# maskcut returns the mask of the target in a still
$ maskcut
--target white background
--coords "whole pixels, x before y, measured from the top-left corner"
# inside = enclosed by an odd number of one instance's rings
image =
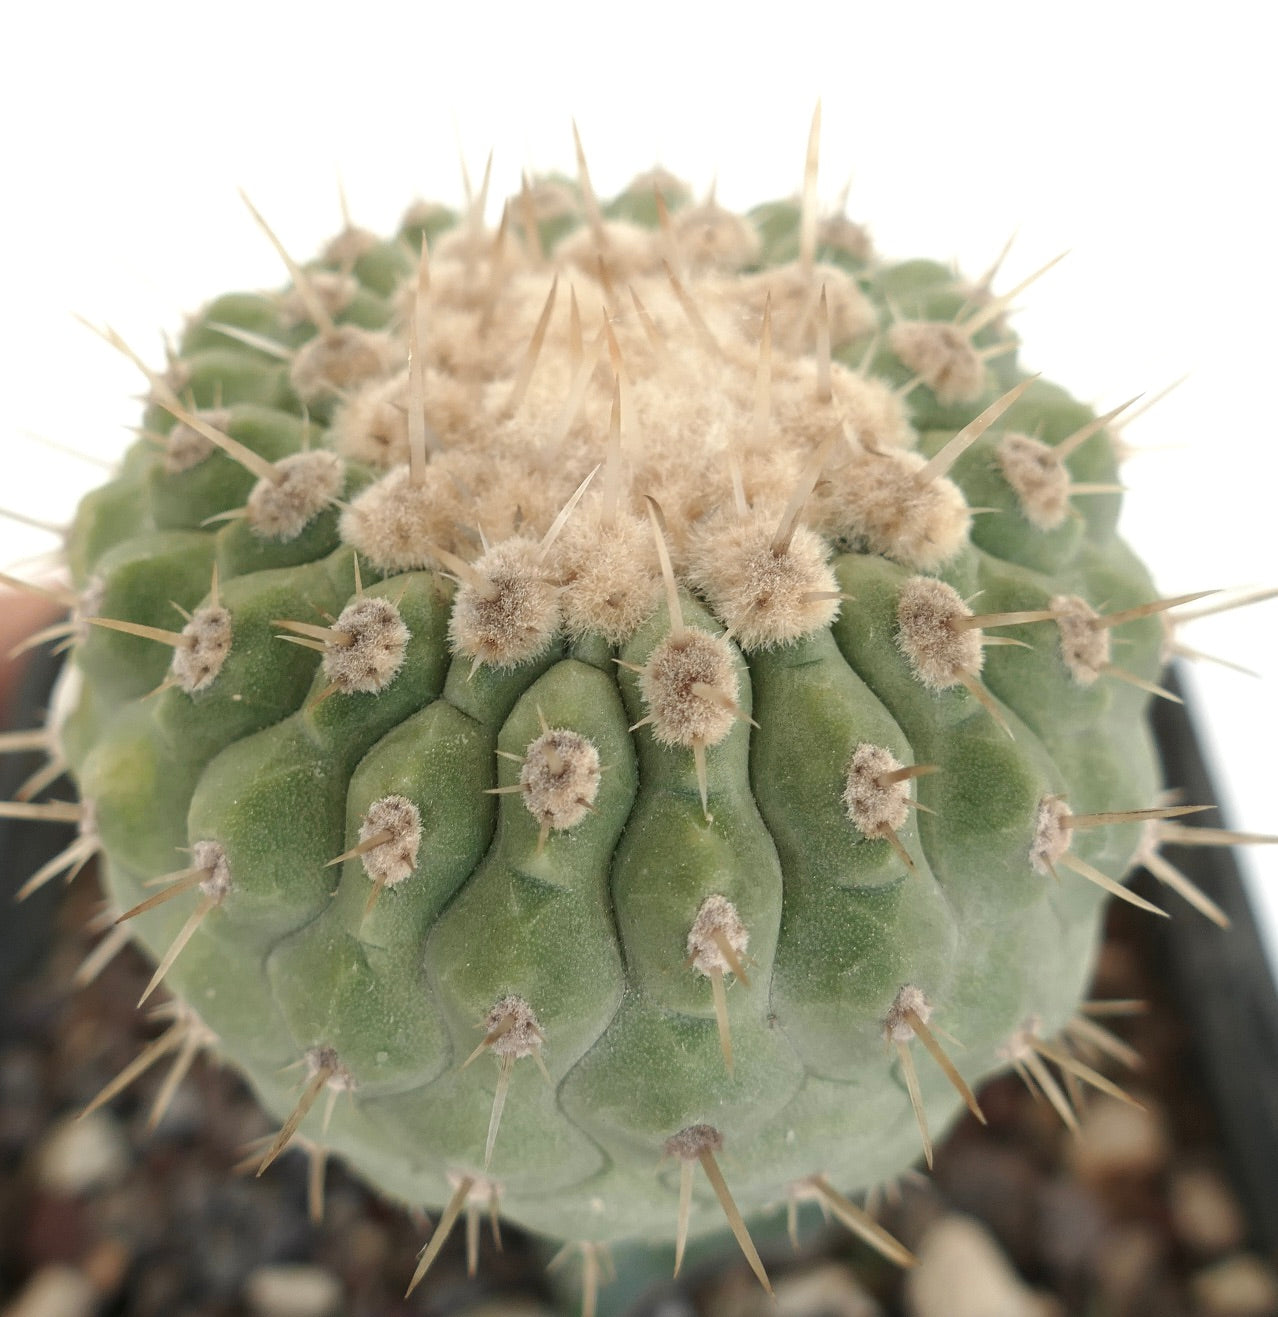
[[[1274,409],[1277,215],[1273,195],[1278,102],[1265,7],[1250,3],[1175,8],[1159,4],[828,4],[736,5],[490,4],[445,10],[426,4],[115,4],[7,5],[0,23],[3,182],[0,347],[4,456],[0,505],[60,523],[102,472],[37,444],[27,430],[109,458],[127,442],[141,377],[72,319],[72,311],[115,327],[153,363],[161,363],[161,329],[177,330],[182,314],[223,289],[278,285],[284,274],[235,194],[243,185],[294,253],[305,257],[340,225],[336,183],[341,176],[357,223],[386,232],[415,195],[460,202],[459,148],[476,180],[492,147],[495,199],[517,188],[520,169],[573,171],[570,118],[578,120],[600,192],[613,191],[656,160],[733,206],[796,191],[812,105],[824,102],[821,195],[830,203],[850,176],[849,214],[869,223],[882,253],[952,258],[976,275],[1018,229],[1003,288],[1067,247],[1072,254],[1022,298],[1023,360],[1101,408],[1191,377],[1127,431],[1128,441],[1150,450],[1124,468],[1132,491],[1124,524],[1166,593],[1278,582],[1277,436]],[[1193,627],[1184,638],[1260,671],[1261,681],[1200,663],[1191,675],[1233,826],[1277,832],[1278,601]],[[51,535],[0,523],[0,565],[51,547]],[[1278,854],[1256,851],[1246,859],[1278,925]],[[1170,897],[1177,918],[1196,918]]]

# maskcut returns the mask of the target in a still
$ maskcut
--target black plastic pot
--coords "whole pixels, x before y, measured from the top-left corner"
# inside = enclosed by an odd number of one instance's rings
[[[1202,918],[1178,917],[1158,922],[1166,966],[1192,1037],[1194,1049],[1222,1131],[1223,1149],[1237,1188],[1246,1201],[1256,1246],[1278,1254],[1278,993],[1257,922],[1231,849],[1220,847],[1168,847],[1167,856],[1230,916],[1232,927],[1226,932]],[[1152,721],[1168,780],[1181,789],[1185,800],[1204,804],[1217,803],[1191,714],[1182,706],[1156,700]],[[1216,826],[1229,826],[1216,812],[1205,816]],[[1167,685],[1179,694],[1183,689],[1173,672]]]

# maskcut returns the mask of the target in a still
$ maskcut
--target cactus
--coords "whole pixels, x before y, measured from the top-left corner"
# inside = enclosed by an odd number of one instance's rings
[[[800,198],[737,216],[656,174],[601,204],[581,157],[579,181],[529,184],[487,230],[482,193],[466,214],[417,205],[389,241],[348,225],[312,263],[287,262],[284,291],[221,296],[190,321],[164,370],[151,369],[143,430],[112,481],[84,499],[68,539],[71,662],[47,742],[53,767],[70,766],[81,801],[4,807],[77,822],[78,838],[27,890],[98,855],[110,900],[171,1000],[169,1027],[101,1102],[152,1062],[209,1048],[241,1070],[280,1124],[261,1169],[291,1144],[341,1156],[388,1196],[443,1212],[413,1284],[461,1215],[482,1206],[580,1249],[591,1289],[603,1246],[625,1240],[685,1240],[727,1222],[766,1287],[744,1217],[814,1198],[898,1262],[910,1259],[848,1196],[906,1170],[994,1073],[1014,1066],[1073,1121],[1057,1072],[1118,1092],[1081,1054],[1109,1040],[1083,1001],[1107,895],[1156,909],[1122,884],[1138,861],[1216,916],[1157,849],[1194,838],[1166,805],[1147,724],[1175,609],[1116,533],[1119,412],[1095,413],[1019,363],[1006,294],[931,262],[882,263],[857,225],[817,213],[814,145]]]

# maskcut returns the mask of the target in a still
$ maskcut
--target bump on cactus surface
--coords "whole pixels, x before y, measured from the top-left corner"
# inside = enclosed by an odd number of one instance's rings
[[[1137,862],[1220,920],[1157,848],[1232,835],[1171,822],[1193,806],[1165,806],[1145,714],[1171,643],[1171,609],[1116,532],[1119,407],[1101,417],[1019,363],[1006,294],[929,261],[881,262],[860,226],[817,210],[815,124],[801,198],[736,215],[655,173],[604,204],[588,179],[529,182],[488,229],[483,191],[463,214],[418,204],[390,240],[349,225],[309,264],[288,256],[285,289],[220,296],[190,321],[163,370],[150,367],[108,329],[150,383],[143,430],[113,480],[83,500],[67,543],[70,619],[49,633],[72,650],[57,710],[40,740],[51,765],[5,813],[75,821],[80,835],[25,891],[98,857],[113,910],[158,964],[148,990],[167,993],[169,1026],[99,1102],[167,1056],[179,1076],[203,1048],[238,1066],[281,1124],[260,1169],[296,1142],[317,1161],[336,1153],[391,1197],[443,1212],[412,1281],[418,1283],[460,1217],[491,1209],[580,1251],[588,1307],[610,1242],[675,1239],[727,1225],[767,1287],[745,1218],[814,1199],[898,1263],[911,1259],[848,1195],[902,1174],[992,1074],[1013,1066],[1073,1123],[1073,1080],[1120,1092],[1092,1063],[1117,1046],[1083,1000],[1107,894],[1148,906],[1122,883]],[[81,802],[29,803],[66,766]]]

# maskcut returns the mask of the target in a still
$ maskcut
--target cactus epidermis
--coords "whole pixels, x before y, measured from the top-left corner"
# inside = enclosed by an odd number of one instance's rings
[[[145,429],[113,481],[83,501],[67,547],[77,589],[69,697],[55,739],[82,792],[71,864],[100,848],[109,896],[151,956],[179,1015],[153,1054],[211,1046],[242,1070],[283,1126],[265,1162],[297,1137],[340,1154],[388,1194],[456,1216],[481,1200],[535,1230],[594,1246],[701,1231],[750,1213],[816,1195],[856,1222],[844,1193],[899,1175],[994,1071],[1017,1065],[1069,1111],[1046,1060],[1099,1079],[1067,1050],[1088,978],[1103,902],[1147,845],[1160,783],[1144,715],[1164,655],[1166,606],[1116,531],[1115,413],[1101,418],[1019,364],[1003,296],[931,262],[881,263],[856,225],[817,216],[811,171],[803,199],[740,216],[651,178],[602,206],[583,168],[579,186],[530,185],[490,231],[481,216],[418,206],[389,241],[349,226],[281,292],[222,296],[192,320],[164,371],[151,371]]]

